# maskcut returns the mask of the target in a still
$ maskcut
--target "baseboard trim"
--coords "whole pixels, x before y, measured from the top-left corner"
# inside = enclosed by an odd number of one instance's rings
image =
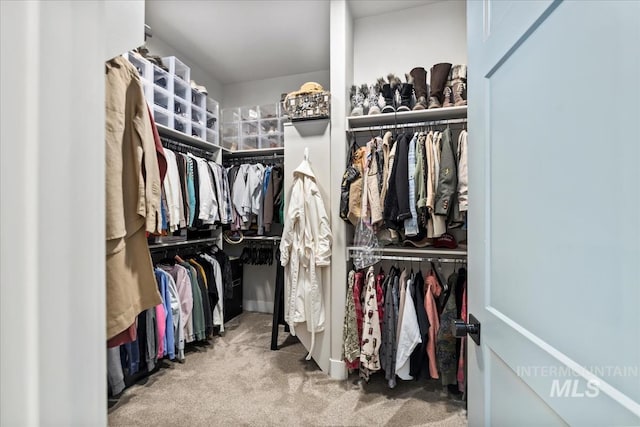
[[[330,370],[329,374],[331,378],[341,380],[345,380],[348,378],[348,374],[347,370],[346,365],[343,360],[338,360],[330,359]]]

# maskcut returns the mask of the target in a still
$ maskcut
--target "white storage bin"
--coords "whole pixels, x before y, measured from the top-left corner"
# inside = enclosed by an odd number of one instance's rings
[[[173,75],[178,77],[188,84],[190,83],[190,68],[174,56],[167,57],[163,57],[162,60],[164,65],[169,68],[169,72]]]
[[[206,109],[207,103],[206,95],[192,88],[191,89],[191,100],[192,104],[200,108]]]
[[[191,119],[192,123],[194,123],[204,127],[206,126],[206,114],[205,110],[192,105],[191,108]]]
[[[189,97],[191,89],[189,84],[178,78],[174,78],[174,95],[180,98],[186,102],[191,102]]]
[[[277,118],[275,119],[260,120],[260,135],[269,135],[275,133],[282,133],[281,123]]]
[[[225,137],[233,137],[237,138],[239,135],[239,123],[237,122],[235,123],[223,123],[222,126],[222,136]]]
[[[268,104],[259,106],[260,117],[261,119],[276,118],[279,116],[279,105],[280,104],[277,103],[273,104]]]
[[[173,78],[170,77],[170,74],[153,64],[153,75],[152,80],[154,85],[166,90],[173,94]]]
[[[222,123],[222,146],[230,150],[234,151],[238,149],[239,141],[239,136],[240,122],[234,122],[232,123]]]
[[[191,135],[191,125],[190,121],[182,117],[174,115],[174,129],[180,132],[184,133],[188,135]]]
[[[218,145],[218,135],[217,131],[214,131],[210,129],[206,129],[206,139],[207,141],[216,145]]]
[[[223,123],[239,122],[241,118],[240,113],[240,109],[238,108],[230,108],[228,109],[223,109],[222,112]]]
[[[155,85],[154,84],[153,91],[153,99],[154,105],[158,106],[166,110],[173,110],[173,95],[164,89]]]
[[[168,111],[157,106],[154,106],[152,111],[155,123],[165,126],[169,128],[173,128],[173,115]]]
[[[190,121],[191,119],[190,108],[190,104],[186,101],[176,97],[174,100],[174,111],[175,115]]]
[[[206,114],[206,125],[207,129],[217,132],[218,130],[218,121],[216,116],[207,111]]]
[[[241,133],[243,137],[259,136],[259,132],[258,121],[246,121],[241,123]]]
[[[206,105],[205,107],[207,111],[208,112],[212,114],[216,117],[219,117],[219,103],[215,100],[211,98],[206,98]]]
[[[149,81],[153,79],[152,72],[153,67],[151,63],[147,60],[139,55],[132,52],[127,52],[126,56],[130,63],[137,69],[140,76],[144,79]]]
[[[241,107],[240,111],[241,113],[241,120],[246,121],[251,121],[259,119],[260,115],[259,114],[259,110],[257,106],[244,106],[246,107]]]
[[[197,138],[199,138],[203,140],[206,140],[206,131],[204,126],[192,122],[191,125],[191,135]]]
[[[283,141],[282,134],[278,133],[262,136],[260,138],[260,148],[278,148],[283,147]]]
[[[253,136],[251,137],[243,137],[242,140],[240,149],[243,150],[252,150],[260,148],[259,144],[260,142],[259,138],[257,136]]]

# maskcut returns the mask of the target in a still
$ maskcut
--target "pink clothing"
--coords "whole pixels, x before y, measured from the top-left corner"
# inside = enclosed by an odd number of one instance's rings
[[[135,341],[137,338],[137,322],[134,322],[131,326],[117,335],[113,337],[107,341],[107,348],[117,347],[121,345]]]
[[[428,330],[427,353],[429,360],[429,366],[430,376],[435,379],[439,378],[436,356],[436,341],[439,328],[439,319],[437,305],[435,299],[440,296],[442,289],[433,271],[430,271],[426,278],[427,289],[425,292],[425,308],[430,325]]]
[[[155,307],[156,311],[156,322],[158,337],[158,359],[162,359],[164,355],[164,339],[166,332],[166,315],[164,307],[161,303]]]

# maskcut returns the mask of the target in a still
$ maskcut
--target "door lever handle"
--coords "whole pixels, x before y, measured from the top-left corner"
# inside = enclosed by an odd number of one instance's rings
[[[458,338],[464,338],[468,334],[473,340],[477,345],[480,345],[480,337],[481,325],[479,321],[471,314],[469,314],[469,323],[467,323],[463,320],[459,319],[455,320],[452,326],[452,331],[454,336]]]

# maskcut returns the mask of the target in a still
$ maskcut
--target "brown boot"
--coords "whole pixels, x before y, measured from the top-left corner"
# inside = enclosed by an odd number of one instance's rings
[[[440,63],[435,65],[431,68],[430,95],[428,105],[428,109],[437,108],[441,108],[444,96],[444,90],[452,64],[448,63]]]
[[[452,69],[452,87],[454,106],[462,106],[467,105],[466,85],[467,75],[467,69],[466,65],[455,65]]]
[[[453,93],[451,85],[447,85],[444,90],[443,93],[443,98],[444,98],[442,106],[444,108],[453,107],[454,105],[453,97]]]
[[[417,101],[412,110],[421,110],[427,108],[427,99],[428,93],[426,79],[426,70],[422,67],[417,67],[411,70],[410,74],[413,78],[414,89]]]

